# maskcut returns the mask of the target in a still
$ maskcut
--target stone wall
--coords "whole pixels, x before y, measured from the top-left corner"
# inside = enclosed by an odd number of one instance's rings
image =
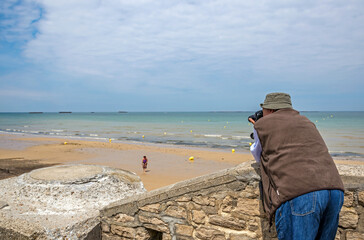
[[[236,167],[182,182],[114,203],[101,211],[102,240],[127,239],[149,239],[178,240],[198,239],[202,240],[247,239],[276,239],[276,234],[274,226],[270,228],[261,205],[259,190],[259,169],[251,161]],[[336,238],[340,240],[364,239],[364,168],[360,166],[339,165],[338,168],[345,183],[346,188],[344,205],[340,217],[340,226]]]

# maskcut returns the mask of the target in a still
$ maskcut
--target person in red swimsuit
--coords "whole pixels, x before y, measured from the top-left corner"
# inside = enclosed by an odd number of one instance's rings
[[[145,156],[143,156],[142,164],[143,172],[146,172],[148,161],[147,157]]]

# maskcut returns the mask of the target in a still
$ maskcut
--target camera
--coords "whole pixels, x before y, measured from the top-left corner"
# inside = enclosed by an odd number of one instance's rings
[[[254,114],[249,116],[248,119],[249,122],[249,118],[253,119],[256,123],[262,116],[263,118],[263,112],[264,111],[260,110],[254,113]]]
[[[263,118],[263,112],[264,111],[260,110],[254,113],[254,114],[249,116],[248,119],[248,120],[250,123],[249,118],[250,118],[254,120],[256,123],[262,116]],[[254,135],[252,132],[250,135],[251,139],[254,139]]]

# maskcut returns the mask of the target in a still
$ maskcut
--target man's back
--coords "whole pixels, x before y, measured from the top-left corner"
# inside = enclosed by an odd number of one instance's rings
[[[262,147],[261,161],[262,169],[262,178],[266,201],[264,206],[268,211],[273,213],[277,207],[281,204],[293,198],[309,192],[325,189],[336,189],[345,190],[335,165],[321,136],[313,123],[293,109],[281,109],[259,120],[254,126],[258,134]]]

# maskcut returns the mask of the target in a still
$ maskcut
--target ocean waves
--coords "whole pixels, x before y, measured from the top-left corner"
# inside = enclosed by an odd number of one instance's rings
[[[89,139],[106,141],[110,139],[123,142],[125,141],[138,142],[184,146],[188,146],[208,148],[219,149],[227,149],[234,148],[249,151],[249,143],[252,141],[249,136],[242,136],[215,134],[202,134],[196,133],[192,134],[188,131],[183,132],[171,132],[170,128],[168,132],[152,129],[148,129],[148,131],[106,131],[98,130],[97,134],[96,132],[91,133],[86,131],[82,132],[79,130],[72,130],[70,129],[66,130],[58,129],[42,130],[20,129],[11,129],[0,129],[0,132],[37,135],[42,135],[55,137],[59,137],[83,139]]]
[[[42,135],[54,137],[104,141],[112,140],[118,142],[130,142],[164,144],[175,146],[186,146],[216,149],[233,149],[249,152],[249,145],[253,140],[249,138],[254,126],[248,123],[247,118],[253,112],[230,112],[224,113],[200,112],[198,113],[128,113],[124,114],[112,113],[99,113],[95,114],[87,113],[58,114],[54,113],[35,114],[17,113],[0,113],[0,132],[15,134],[21,134]],[[303,112],[313,122],[314,122],[321,133],[333,157],[338,158],[364,158],[363,125],[364,112],[345,113]],[[321,119],[326,116],[331,116],[324,121]]]

